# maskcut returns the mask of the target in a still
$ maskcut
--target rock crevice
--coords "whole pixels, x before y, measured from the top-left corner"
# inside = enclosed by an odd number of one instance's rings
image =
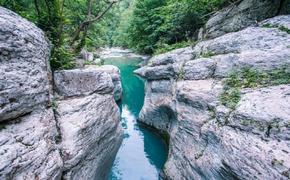
[[[48,63],[50,52],[50,48],[43,32],[34,25],[11,11],[0,7],[0,116],[0,179],[105,179],[122,140],[122,130],[120,124],[120,113],[115,100],[120,100],[122,93],[119,69],[111,66],[103,67],[57,71],[52,75]]]

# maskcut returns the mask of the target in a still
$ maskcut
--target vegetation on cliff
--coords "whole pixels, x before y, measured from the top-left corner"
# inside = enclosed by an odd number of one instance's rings
[[[213,12],[226,5],[233,2],[235,0],[183,0],[179,1],[167,0],[102,0],[98,1],[90,0],[50,0],[0,0],[0,5],[10,9],[33,22],[37,24],[41,29],[45,31],[53,46],[52,50],[51,65],[53,69],[69,69],[74,67],[73,57],[80,52],[82,48],[86,48],[90,50],[103,46],[119,46],[134,49],[140,53],[155,54],[166,52],[166,51],[190,45],[196,35],[198,30]]]

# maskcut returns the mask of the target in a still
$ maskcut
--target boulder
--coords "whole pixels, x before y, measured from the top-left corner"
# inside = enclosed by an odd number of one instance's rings
[[[119,71],[115,66],[98,67],[94,66],[83,69],[65,70],[55,72],[54,79],[58,97],[56,103],[56,119],[58,122],[61,135],[61,141],[60,143],[61,153],[63,157],[64,165],[63,179],[106,179],[118,149],[122,141],[122,130],[120,124],[120,114],[119,109],[114,99],[115,94],[113,94],[116,88],[113,83],[118,81],[121,85]]]
[[[267,72],[279,69],[288,66],[290,66],[290,51],[286,48],[282,50],[276,49],[266,51],[262,50],[247,51],[239,54],[235,54],[231,53],[229,54],[212,57],[216,63],[215,72],[214,70],[213,77],[221,78],[228,77],[231,73],[240,71],[243,69],[249,68],[257,70],[261,72]]]
[[[34,25],[11,11],[4,8],[0,7],[0,121],[15,119],[20,116],[31,112],[39,106],[48,104],[50,96],[49,75],[48,61],[50,52],[48,43],[42,31]]]
[[[169,79],[175,76],[174,67],[171,65],[161,65],[163,66],[147,67],[143,67],[134,71],[134,73],[142,77],[146,77],[147,79],[156,80],[165,79]]]
[[[58,150],[56,143],[59,137],[56,126],[56,123],[52,109],[41,108],[34,111],[30,114],[18,118],[5,125],[2,124],[0,130],[0,179],[60,179],[62,174],[62,168],[63,166],[62,159]]]
[[[148,62],[148,66],[155,66],[166,65],[178,62],[180,63],[181,62],[187,61],[193,58],[192,55],[192,48],[190,47],[185,47],[187,48],[182,48],[174,50],[171,51],[164,54],[162,54],[152,57]]]
[[[122,131],[119,123],[120,119],[120,113],[112,95],[109,94],[105,95],[93,94],[88,96],[58,101],[57,104],[57,118],[62,136],[61,147],[64,163],[64,179],[105,179],[112,164],[118,149],[122,141]]]
[[[54,83],[57,94],[60,96],[66,97],[81,96],[89,95],[95,93],[103,94],[112,93],[114,89],[114,86],[111,78],[109,74],[104,72],[99,71],[95,69],[75,69],[71,70],[64,70],[56,71],[54,74]]]
[[[117,101],[121,100],[122,96],[122,89],[121,76],[119,68],[115,66],[111,65],[105,65],[101,66],[89,65],[84,67],[90,69],[95,69],[101,72],[103,72],[107,73],[111,76],[113,84],[114,84],[114,97],[116,101]]]
[[[283,0],[238,0],[231,5],[214,14],[207,22],[203,30],[202,35],[202,39],[210,39],[218,37],[223,35],[227,33],[234,32],[241,30],[249,26],[258,24],[256,23],[265,19],[273,17],[279,13],[281,4]]]
[[[86,61],[93,61],[94,59],[94,53],[90,52],[88,52],[88,51],[83,49],[80,54],[81,54],[81,58]]]

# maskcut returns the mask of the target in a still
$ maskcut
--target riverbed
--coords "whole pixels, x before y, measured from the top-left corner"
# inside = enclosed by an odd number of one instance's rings
[[[134,75],[133,71],[138,68],[138,64],[142,61],[142,58],[134,57],[114,57],[105,59],[105,64],[111,64],[117,66],[121,71],[121,75],[123,91],[123,98],[119,105],[122,115],[122,126],[124,130],[123,141],[110,172],[109,179],[112,180],[159,180],[159,173],[163,167],[167,157],[167,148],[162,138],[151,130],[137,123],[137,117],[143,105],[144,99],[144,81],[135,75]]]

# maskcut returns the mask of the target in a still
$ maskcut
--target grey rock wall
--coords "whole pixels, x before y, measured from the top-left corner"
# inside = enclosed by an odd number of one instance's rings
[[[251,68],[263,72],[271,72],[284,67],[290,67],[290,34],[280,26],[288,28],[290,20],[290,15],[278,16],[258,23],[256,27],[249,27],[241,31],[229,33],[213,39],[200,42],[190,50],[191,55],[186,58],[167,58],[175,56],[176,52],[184,50],[177,50],[151,58],[148,65],[134,72],[146,79],[146,93],[144,105],[139,116],[139,120],[162,131],[167,132],[170,137],[169,148],[169,155],[163,171],[165,178],[174,180],[179,179],[290,179],[290,174],[290,140],[289,127],[290,121],[289,84],[271,86],[267,87],[242,89],[241,98],[235,109],[231,109],[221,104],[220,95],[224,87],[224,81],[232,71],[240,71],[246,68]]]
[[[241,30],[251,25],[255,26],[258,22],[268,18],[274,17],[280,13],[287,14],[286,7],[290,3],[285,1],[283,5],[283,0],[238,0],[231,5],[219,11],[212,16],[205,25],[200,32],[199,39],[210,39],[218,37],[227,33],[234,32]]]
[[[48,66],[49,50],[49,45],[44,36],[44,33],[33,24],[20,17],[16,14],[10,11],[0,7],[0,103],[0,119],[1,123],[0,134],[0,179],[59,179],[61,176],[63,163],[56,142],[58,135],[54,114],[50,105],[51,88],[49,83],[50,75],[50,71]]]
[[[50,51],[49,45],[42,31],[33,24],[6,9],[0,7],[0,179],[40,179],[44,180],[59,179],[106,179],[109,170],[122,140],[122,132],[120,124],[120,113],[114,98],[114,90],[119,87],[117,97],[120,98],[122,89],[112,82],[117,82],[121,84],[118,70],[114,71],[114,76],[102,70],[88,69],[80,69],[54,72],[54,88],[52,88],[52,75],[48,63]]]
[[[44,33],[33,24],[20,17],[16,14],[1,7],[0,8],[0,61],[1,65],[0,72],[0,121],[13,119],[31,112],[39,106],[48,104],[49,99],[48,63],[49,53],[49,45],[44,37]]]

